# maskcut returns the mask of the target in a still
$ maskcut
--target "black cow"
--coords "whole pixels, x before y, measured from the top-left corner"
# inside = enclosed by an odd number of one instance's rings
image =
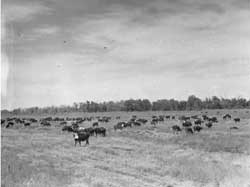
[[[94,127],[99,125],[98,122],[95,122],[91,125]]]
[[[64,126],[62,129],[62,131],[74,132],[73,128],[71,127],[73,126]]]
[[[25,125],[23,126],[30,126],[31,124],[27,122],[23,124]]]
[[[239,128],[235,126],[231,127],[230,126],[230,130],[238,130]]]
[[[216,117],[212,117],[208,119],[210,123],[211,122],[217,123],[218,121]]]
[[[193,129],[190,127],[186,128],[185,127],[185,132],[188,134],[193,134]]]
[[[121,129],[119,130],[123,129],[123,128],[125,124],[125,122],[119,122],[115,125],[114,126],[114,130]]]
[[[173,131],[176,132],[176,133],[181,131],[181,128],[177,125],[173,125],[172,128]]]
[[[1,125],[5,123],[5,120],[1,119]]]
[[[229,119],[231,119],[231,115],[229,114],[227,114],[223,116],[223,118],[224,120]]]
[[[129,127],[131,128],[132,126],[132,122],[126,122],[128,123],[123,123],[123,126],[124,128]]]
[[[133,122],[133,125],[136,126],[141,126],[141,123],[140,123],[136,121],[137,122]]]
[[[86,141],[86,145],[89,144],[89,140],[90,134],[85,132],[77,132],[73,134],[74,139],[75,143],[75,147],[77,143],[78,142],[81,147],[81,142],[84,141]]]
[[[194,121],[195,125],[201,125],[202,121],[201,119],[197,119]]]
[[[42,121],[41,124],[43,126],[51,126],[51,124],[50,123],[46,121]]]
[[[98,135],[96,134],[102,134],[105,138],[106,134],[106,128],[102,127],[98,127],[94,129],[96,136]]]
[[[213,126],[212,122],[209,122],[205,124],[208,128],[211,128]]]
[[[235,123],[238,122],[240,122],[240,118],[234,118]]]
[[[202,129],[202,127],[197,125],[193,127],[194,133],[195,131],[200,132]]]
[[[79,129],[77,132],[81,133],[81,132],[85,133],[83,132],[88,133],[89,133],[91,137],[92,136],[93,136],[95,132],[95,129],[92,127],[88,127],[90,128]]]
[[[6,128],[8,128],[14,126],[14,123],[12,122],[8,122],[8,125],[7,123]]]
[[[184,121],[182,124],[183,127],[191,127],[192,126],[192,122],[190,121]]]

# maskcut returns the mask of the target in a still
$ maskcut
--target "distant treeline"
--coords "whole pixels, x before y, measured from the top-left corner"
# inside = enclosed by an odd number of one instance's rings
[[[180,101],[173,99],[162,99],[152,102],[147,99],[132,99],[115,102],[111,101],[98,103],[96,102],[90,101],[75,103],[71,106],[59,106],[57,107],[53,106],[40,108],[38,107],[34,107],[23,109],[19,108],[11,111],[6,110],[2,110],[2,113],[21,114],[53,114],[57,113],[80,112],[99,112],[122,111],[174,111],[179,111],[190,110],[213,109],[233,109],[246,108],[250,108],[250,101],[243,98],[233,98],[231,99],[219,98],[215,96],[202,100],[194,95],[188,97],[187,101],[184,100]]]

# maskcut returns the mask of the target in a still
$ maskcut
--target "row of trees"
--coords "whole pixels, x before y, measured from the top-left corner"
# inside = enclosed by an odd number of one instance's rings
[[[227,109],[246,108],[250,108],[250,101],[243,98],[233,98],[231,99],[219,98],[215,96],[202,100],[194,95],[188,97],[187,101],[180,101],[173,99],[168,100],[166,99],[162,99],[152,102],[147,99],[131,99],[122,101],[112,102],[114,101],[97,103],[97,102],[90,101],[75,103],[71,106],[62,106],[56,107],[54,106],[41,108],[37,107],[33,107],[24,109],[15,109],[12,111],[1,111],[4,112],[10,112],[14,114],[45,114],[43,113],[52,114],[57,113],[80,112],[98,112],[121,111],[151,111],[149,110],[158,111],[185,110],[190,110],[213,109]]]

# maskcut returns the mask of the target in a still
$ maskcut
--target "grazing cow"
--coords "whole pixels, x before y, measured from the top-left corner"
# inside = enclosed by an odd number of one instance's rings
[[[117,129],[121,129],[119,130],[123,129],[125,122],[119,122],[115,125],[114,126],[114,130],[116,131]]]
[[[91,125],[94,127],[98,126],[99,125],[98,122],[95,122]]]
[[[201,119],[197,119],[194,121],[195,125],[201,125],[202,121]]]
[[[168,115],[167,114],[166,119],[170,119],[170,117],[172,116]]]
[[[208,119],[210,123],[211,122],[217,123],[218,121],[216,117],[213,117]]]
[[[27,123],[24,124],[24,126],[30,126],[31,124],[27,122]]]
[[[61,122],[60,121],[60,125],[66,125],[68,123],[65,121]]]
[[[193,127],[194,133],[195,131],[200,132],[203,128],[200,126],[196,125],[196,126]]]
[[[205,124],[208,128],[211,128],[213,126],[212,122],[209,122]]]
[[[234,118],[235,123],[238,122],[240,122],[240,118]]]
[[[223,120],[230,119],[231,119],[231,115],[229,114],[227,114],[223,116]]]
[[[238,130],[239,128],[235,126],[231,127],[230,126],[230,130]]]
[[[191,127],[192,126],[192,122],[190,121],[184,121],[182,124],[183,127]]]
[[[83,129],[81,129],[77,130],[80,132],[82,132],[82,131],[90,134],[90,136],[93,136],[95,132],[95,129],[91,127]]]
[[[172,128],[173,131],[177,133],[181,131],[181,128],[177,125],[173,125]]]
[[[191,127],[187,127],[189,128],[185,128],[185,132],[188,134],[193,134],[193,131]]]
[[[64,126],[62,129],[62,131],[74,132],[73,128],[70,126]]]
[[[42,121],[41,124],[43,126],[51,126],[51,124],[50,123],[46,121]]]
[[[133,122],[133,125],[136,126],[141,126],[141,123],[137,122]]]
[[[129,127],[131,128],[132,126],[132,122],[126,122],[128,123],[124,123],[123,126],[124,128]]]
[[[148,120],[144,119],[141,119],[141,118],[136,121],[144,124],[147,123]]]
[[[14,126],[14,123],[12,122],[8,122],[8,125],[7,123],[6,128],[8,128]]]
[[[78,142],[81,147],[81,141],[86,141],[86,145],[89,144],[89,140],[90,134],[85,132],[79,132],[81,133],[77,132],[76,134],[75,132],[73,135],[75,142],[75,147],[77,143]]]
[[[95,131],[96,137],[97,135],[98,134],[102,134],[105,138],[106,134],[106,128],[102,127],[98,127],[94,129]]]
[[[207,115],[202,115],[203,120],[208,120],[209,119]]]

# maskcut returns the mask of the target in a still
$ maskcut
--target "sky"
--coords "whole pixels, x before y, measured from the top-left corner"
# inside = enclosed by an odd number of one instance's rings
[[[188,96],[193,94],[203,99],[215,95],[221,97],[243,97],[250,99],[250,0],[209,0],[85,0],[2,0],[1,21],[1,109],[25,108],[35,106],[67,105],[88,100],[102,101],[144,98],[155,100],[164,98],[187,99]]]

